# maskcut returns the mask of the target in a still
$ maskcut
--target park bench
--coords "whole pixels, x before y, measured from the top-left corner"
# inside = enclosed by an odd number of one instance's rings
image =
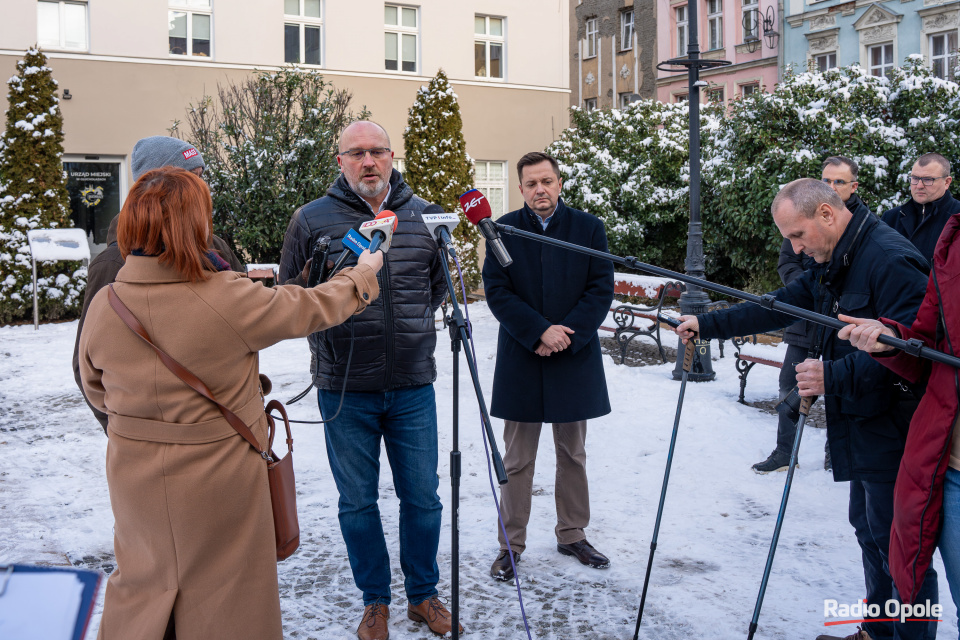
[[[757,334],[749,336],[735,337],[732,341],[736,350],[735,359],[735,366],[739,374],[740,385],[739,402],[745,404],[744,397],[748,374],[756,364],[782,369],[787,345],[781,342],[775,345],[761,342]],[[760,334],[771,338],[776,337],[775,334]]]
[[[271,286],[278,284],[277,281],[279,265],[273,264],[250,264],[246,265],[247,276],[252,280],[258,280],[267,286]],[[271,284],[267,285],[269,280]]]
[[[653,277],[615,273],[615,295],[637,297],[658,301],[656,305],[647,306],[624,304],[617,304],[610,309],[615,326],[601,326],[600,330],[612,332],[620,350],[620,364],[624,364],[627,349],[631,341],[638,336],[647,336],[653,339],[657,346],[662,360],[666,363],[666,357],[660,333],[660,323],[656,316],[665,310],[664,304],[669,299],[677,299],[686,288],[683,283]],[[674,307],[666,307],[674,316],[678,310]]]

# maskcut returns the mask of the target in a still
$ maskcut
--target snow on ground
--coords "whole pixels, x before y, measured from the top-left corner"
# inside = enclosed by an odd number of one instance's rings
[[[775,443],[775,416],[737,403],[738,383],[730,348],[725,358],[714,362],[718,380],[688,387],[641,635],[642,639],[744,638],[751,618],[783,488],[784,474],[757,476],[749,467],[769,454]],[[673,364],[624,368],[605,355],[605,371],[614,411],[590,423],[587,449],[592,502],[588,539],[613,560],[609,570],[589,570],[555,551],[554,460],[550,429],[543,430],[527,550],[520,565],[524,603],[533,639],[632,638],[679,388],[672,376]],[[77,390],[70,367],[76,322],[0,329],[0,562],[87,566],[112,572],[112,516],[104,475],[105,437]],[[836,484],[822,466],[825,431],[813,427],[805,432],[793,491],[760,621],[757,639],[811,639],[824,631],[853,633],[853,626],[824,628],[824,598],[852,604],[864,594],[860,552],[846,516],[848,484]],[[279,565],[286,637],[299,639],[352,640],[361,614],[361,601],[353,583],[337,521],[337,493],[326,462],[322,432],[318,426],[294,425],[302,546],[296,555]],[[470,637],[519,639],[525,637],[514,585],[495,583],[486,574],[497,551],[496,520],[473,391],[462,357],[460,447],[462,452],[460,588],[462,620]],[[447,333],[441,331],[437,347],[441,493],[445,512],[440,554],[442,595],[450,595],[450,478],[452,364]],[[395,640],[431,637],[424,627],[407,620],[398,556],[397,505],[386,458],[382,456],[381,507],[392,558],[394,595],[390,633]],[[287,400],[308,384],[306,340],[282,343],[262,353],[261,368],[273,379],[275,397]],[[497,324],[483,303],[471,304],[482,387],[489,398],[496,350]],[[757,365],[749,377],[747,401],[774,399],[777,393],[776,369]],[[939,637],[957,637],[956,612],[937,556],[944,615]],[[293,419],[320,419],[315,402],[305,400],[290,408]],[[88,637],[93,639],[102,609],[102,594]]]

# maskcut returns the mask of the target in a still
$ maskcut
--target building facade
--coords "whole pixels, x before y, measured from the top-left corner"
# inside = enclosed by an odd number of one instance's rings
[[[622,108],[638,95],[643,98],[656,98],[655,49],[657,36],[654,0],[581,0],[570,5],[570,37],[570,105],[592,110],[598,108]]]
[[[938,77],[954,79],[957,60],[958,32],[960,25],[960,1],[914,0],[891,2],[819,0],[787,0],[785,4],[784,65],[799,71],[813,69],[823,71],[839,66],[859,64],[874,75],[882,75],[893,67],[901,65],[910,54],[922,54],[933,71]]]
[[[504,212],[523,204],[514,179],[515,163],[525,152],[544,149],[569,123],[569,4],[561,0],[549,7],[503,0],[393,2],[380,0],[273,0],[269,2],[202,0],[3,0],[3,18],[0,22],[0,74],[10,78],[25,49],[39,43],[62,90],[65,140],[65,167],[71,187],[82,198],[82,191],[99,186],[110,209],[118,210],[131,183],[129,159],[134,142],[142,137],[167,134],[174,121],[183,120],[188,105],[216,92],[218,85],[245,80],[257,69],[275,69],[292,62],[320,70],[329,83],[352,91],[354,110],[366,106],[373,119],[385,125],[402,168],[404,127],[417,90],[443,67],[458,94],[468,152],[477,162],[477,187],[485,191],[496,212]],[[103,242],[102,222],[87,223],[94,242]],[[108,221],[116,211],[105,211],[95,219]]]
[[[724,102],[759,91],[773,89],[779,78],[780,20],[777,0],[697,0],[698,46],[704,59],[730,60],[731,65],[702,71],[700,77],[708,85],[702,88],[701,101]],[[690,34],[689,0],[657,0],[657,10],[662,25],[658,34],[657,49],[657,62],[686,57]],[[686,100],[689,94],[687,72],[680,71],[658,71],[657,98],[664,102],[676,102]]]

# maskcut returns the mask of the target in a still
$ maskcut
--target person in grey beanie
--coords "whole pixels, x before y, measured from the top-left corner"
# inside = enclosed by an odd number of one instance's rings
[[[179,139],[167,136],[151,136],[140,140],[135,144],[131,157],[131,168],[134,180],[138,180],[143,174],[150,170],[165,166],[176,166],[195,173],[201,177],[205,164],[201,154],[192,144]]]
[[[176,138],[165,136],[151,136],[140,140],[135,144],[131,156],[131,170],[135,181],[148,171],[166,166],[175,166],[192,172],[201,178],[205,167],[204,159],[194,145]],[[92,259],[88,267],[87,281],[73,358],[73,368],[76,381],[82,392],[79,368],[79,339],[89,304],[99,290],[115,281],[117,274],[124,263],[116,239],[119,214],[111,222],[107,235],[107,248]],[[228,264],[231,270],[246,273],[245,266],[233,252],[227,242],[215,235],[211,235],[210,248]],[[107,427],[107,416],[87,403],[106,433]]]

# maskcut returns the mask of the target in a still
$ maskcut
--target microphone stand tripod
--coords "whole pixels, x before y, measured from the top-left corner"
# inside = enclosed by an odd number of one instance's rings
[[[500,485],[506,484],[508,480],[492,429],[491,422],[480,384],[478,372],[472,351],[469,347],[468,327],[457,299],[447,259],[448,255],[454,256],[456,252],[442,226],[438,231],[437,238],[442,267],[450,296],[452,309],[447,319],[453,355],[452,416],[452,449],[450,455],[451,495],[451,593],[452,639],[459,639],[459,514],[461,463],[461,453],[459,449],[459,365],[461,346],[466,343],[465,354],[491,452],[495,474]]]
[[[693,366],[697,348],[694,338],[690,338],[684,348],[681,383],[675,418],[668,451],[666,464],[653,534],[650,545],[650,551],[647,564],[633,640],[638,640],[639,634],[655,552],[657,548],[658,538],[665,502],[666,493],[673,459],[686,387],[689,374]],[[679,323],[658,315],[658,320],[663,321],[675,328]]]

